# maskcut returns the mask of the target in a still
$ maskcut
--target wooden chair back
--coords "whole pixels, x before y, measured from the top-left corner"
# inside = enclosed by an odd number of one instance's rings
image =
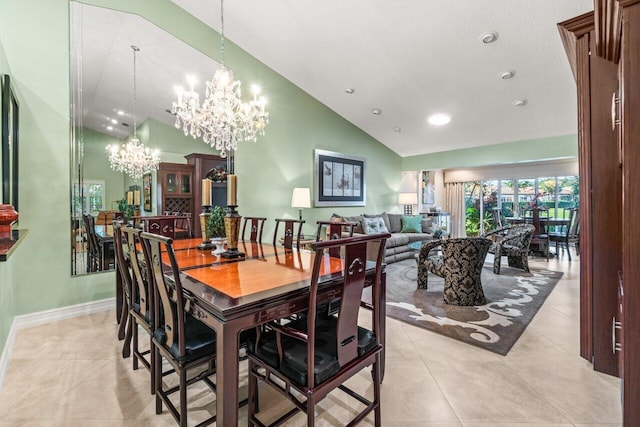
[[[356,223],[348,222],[317,221],[316,242],[326,240],[333,240],[342,238],[344,233],[348,233],[348,237],[352,237]],[[335,257],[341,257],[340,248],[332,248],[329,252],[330,256]],[[326,229],[326,233],[322,232]]]
[[[178,356],[182,357],[186,354],[185,337],[185,304],[179,269],[173,248],[173,239],[163,236],[142,231],[140,235],[143,245],[143,252],[148,274],[149,285],[153,287],[156,297],[154,315],[154,325],[163,325],[166,335],[166,339],[162,345],[168,352],[174,345],[178,352]],[[170,273],[173,279],[173,287],[166,276],[162,261],[164,254],[169,260],[171,267]]]
[[[153,299],[151,291],[149,288],[145,267],[141,264],[142,251],[141,247],[142,243],[139,236],[142,231],[137,228],[125,226],[121,228],[124,236],[124,247],[127,253],[131,268],[132,273],[132,300],[139,303],[140,307],[139,311],[143,318],[146,318],[147,314],[153,313]]]
[[[123,231],[120,223],[114,221],[113,226],[114,250],[117,273],[121,279],[123,292],[125,299],[126,307],[131,308],[133,300],[132,285],[131,265],[128,251],[124,251],[125,240],[123,237]]]
[[[284,227],[283,246],[288,249],[292,249],[294,240],[298,248],[300,245],[302,226],[305,222],[304,220],[290,219],[286,219],[275,219],[276,225],[274,232],[273,241],[273,246],[277,246],[276,245],[278,238],[278,230],[280,223],[284,223]],[[294,229],[297,223],[297,233]]]
[[[262,243],[263,228],[266,218],[264,217],[244,217],[244,221],[242,231],[242,236],[241,240],[246,241]],[[249,238],[247,239],[245,233],[247,229],[247,224],[250,224],[249,233]]]
[[[146,231],[150,233],[159,235],[167,237],[173,239],[175,238],[175,221],[173,217],[165,218],[161,218],[159,217],[146,220]]]
[[[101,270],[101,252],[95,229],[95,221],[94,217],[88,214],[83,214],[83,222],[87,238],[87,272],[95,272]]]

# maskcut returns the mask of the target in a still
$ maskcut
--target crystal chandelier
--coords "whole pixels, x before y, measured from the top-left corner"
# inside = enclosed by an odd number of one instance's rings
[[[133,56],[133,101],[133,136],[130,141],[125,144],[117,145],[108,145],[106,148],[109,153],[109,160],[111,168],[119,172],[124,172],[135,180],[141,179],[144,174],[157,170],[159,168],[160,158],[158,149],[151,150],[139,141],[136,134],[136,54],[140,49],[132,44]]]
[[[177,86],[178,100],[172,103],[172,112],[176,117],[175,127],[183,130],[185,135],[191,135],[194,139],[202,137],[205,143],[220,151],[221,157],[226,157],[227,152],[237,149],[238,142],[245,141],[257,141],[257,136],[263,136],[265,127],[269,120],[269,114],[265,111],[266,99],[258,96],[259,89],[256,85],[252,88],[253,100],[244,103],[241,98],[241,82],[234,79],[233,71],[224,66],[224,33],[223,0],[221,0],[221,68],[216,70],[211,81],[206,81],[206,89],[205,98],[201,106],[198,93],[194,92],[195,76],[186,76],[191,89],[184,91]]]

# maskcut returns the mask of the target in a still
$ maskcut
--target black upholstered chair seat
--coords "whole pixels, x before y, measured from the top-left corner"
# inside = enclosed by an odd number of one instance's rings
[[[201,322],[190,315],[186,315],[184,328],[185,336],[185,352],[184,356],[180,356],[178,343],[174,343],[170,348],[170,352],[179,363],[186,363],[216,352],[216,332]],[[154,338],[162,345],[166,344],[167,337],[164,326],[154,330]]]
[[[278,367],[278,353],[276,341],[276,333],[271,330],[260,336],[260,344],[256,350],[255,345],[255,338],[251,337],[248,341],[248,351],[258,357],[270,366],[277,369],[294,382],[302,386],[307,385],[307,344],[297,339],[282,335],[282,344],[284,352],[282,363]],[[337,356],[337,346],[336,327],[337,319],[333,316],[323,318],[319,317],[316,324],[314,382],[316,386],[337,373],[340,369]],[[370,331],[358,326],[358,356],[362,356],[376,347],[375,335]],[[290,323],[286,326],[306,333],[307,320],[302,319]]]

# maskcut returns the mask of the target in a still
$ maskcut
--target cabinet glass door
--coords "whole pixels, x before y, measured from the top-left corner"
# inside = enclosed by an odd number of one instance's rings
[[[177,192],[177,174],[173,173],[168,173],[166,176],[166,192],[169,193],[173,193]]]
[[[181,177],[181,181],[180,185],[181,185],[180,189],[181,193],[189,193],[191,192],[190,185],[190,177],[192,177],[188,174],[182,174]]]

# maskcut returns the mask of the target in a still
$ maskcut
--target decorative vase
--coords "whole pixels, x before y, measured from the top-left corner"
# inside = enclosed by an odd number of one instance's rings
[[[11,235],[11,226],[18,219],[19,215],[12,205],[8,204],[0,204],[0,234],[4,235],[6,234]]]
[[[216,249],[211,253],[217,255],[222,253],[225,252],[224,245],[226,242],[226,238],[222,237],[218,237],[216,238],[212,238],[210,239],[212,244],[216,246]]]

